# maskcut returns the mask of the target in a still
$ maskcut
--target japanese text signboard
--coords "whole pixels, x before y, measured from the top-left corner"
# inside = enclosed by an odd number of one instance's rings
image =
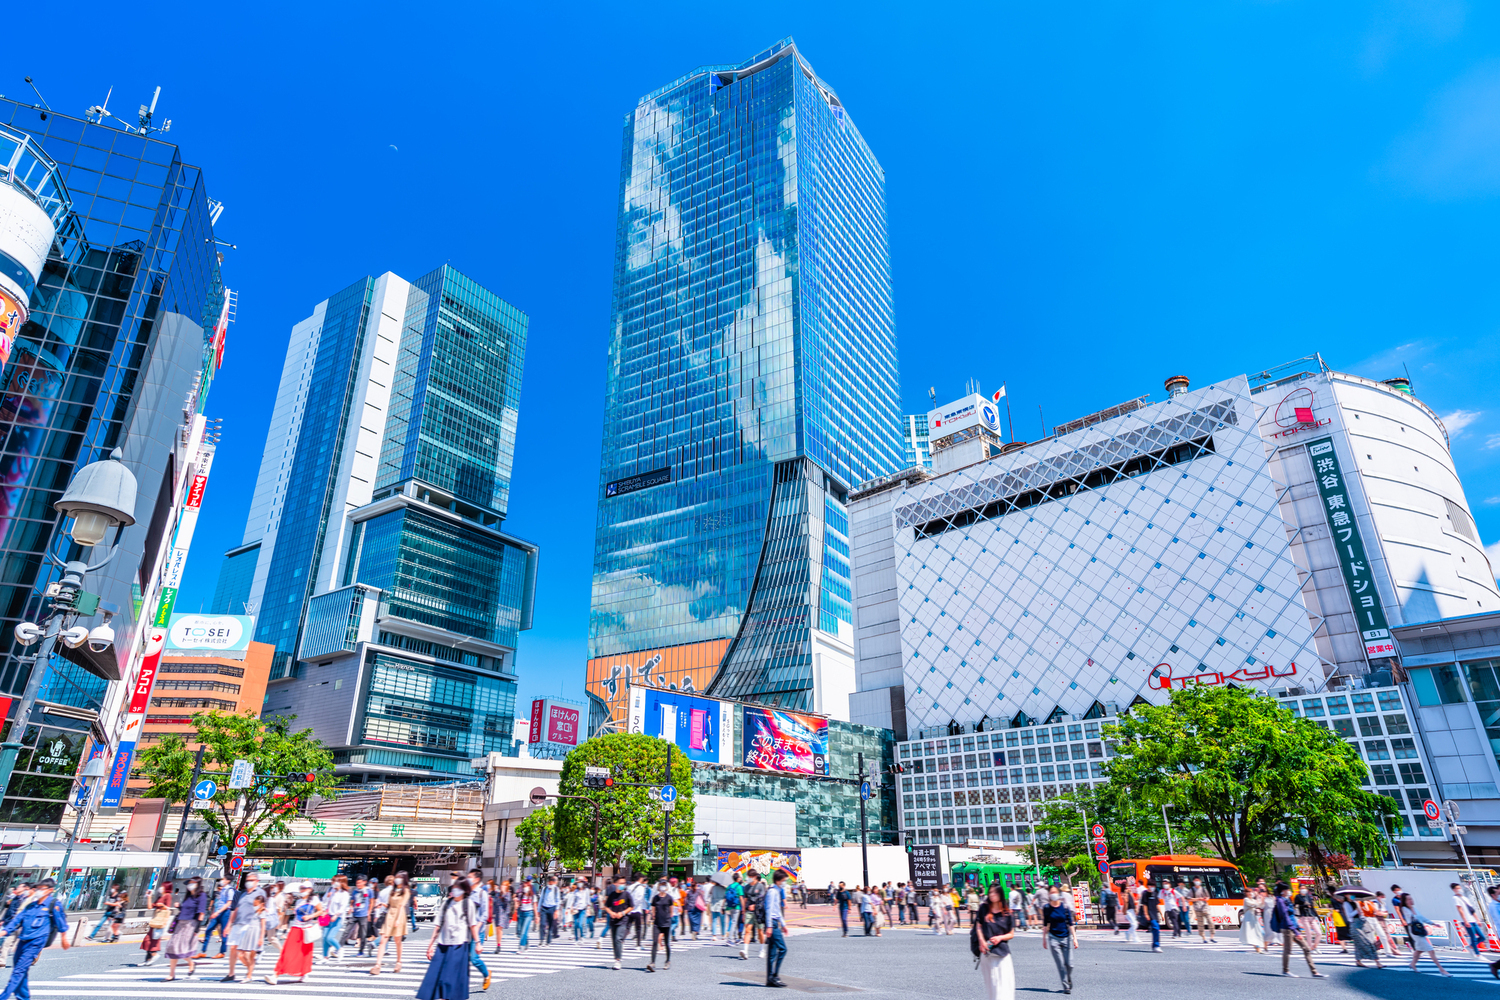
[[[1344,476],[1331,437],[1309,443],[1308,451],[1316,481],[1353,608],[1364,640],[1367,658],[1394,656],[1394,645],[1379,597],[1371,566],[1349,498]]]
[[[939,845],[913,845],[909,857],[911,881],[914,887],[920,890],[938,889],[942,884],[942,877]]]
[[[828,722],[826,718],[799,713],[745,706],[743,718],[743,766],[747,768],[819,775],[828,775]]]

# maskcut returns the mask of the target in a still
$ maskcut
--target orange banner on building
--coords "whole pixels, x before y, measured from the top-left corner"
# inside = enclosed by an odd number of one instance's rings
[[[8,361],[15,339],[19,336],[21,328],[28,318],[28,309],[26,304],[12,296],[0,287],[0,371]]]
[[[627,718],[627,686],[631,685],[691,693],[703,693],[712,681],[730,644],[729,638],[594,658],[588,661],[586,671],[586,691],[607,704],[611,721],[623,727]]]

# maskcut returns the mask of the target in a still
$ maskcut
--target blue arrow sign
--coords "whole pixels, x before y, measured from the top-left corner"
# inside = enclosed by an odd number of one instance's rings
[[[75,808],[84,808],[88,803],[90,796],[90,787],[85,783],[78,791],[74,802]]]
[[[861,782],[860,792],[862,800],[869,800],[872,796],[871,784],[867,781]]]
[[[669,805],[675,802],[678,796],[678,792],[674,785],[668,785],[660,786],[658,796],[662,802]]]
[[[219,788],[213,779],[203,779],[194,787],[193,794],[196,799],[207,800],[213,798]]]

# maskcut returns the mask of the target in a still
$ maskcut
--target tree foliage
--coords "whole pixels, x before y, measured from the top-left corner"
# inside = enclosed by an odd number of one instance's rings
[[[533,811],[515,827],[515,832],[520,848],[520,858],[522,866],[533,866],[545,871],[550,870],[561,859],[554,836],[555,806],[544,806]],[[575,863],[563,862],[566,867],[574,868],[583,867]]]
[[[1134,799],[1126,788],[1111,783],[1091,788],[1082,788],[1070,798],[1049,800],[1044,806],[1043,816],[1033,823],[1037,841],[1033,859],[1044,866],[1052,866],[1064,872],[1074,882],[1083,879],[1095,884],[1102,882],[1092,848],[1091,828],[1096,824],[1103,825],[1111,858],[1140,858],[1168,852],[1169,843],[1160,808]],[[1171,842],[1184,854],[1197,849],[1192,831],[1178,829],[1174,824]]]
[[[195,741],[205,748],[203,772],[214,775],[219,787],[211,808],[196,812],[227,846],[241,834],[248,836],[248,851],[252,852],[267,838],[286,834],[292,820],[313,795],[329,796],[341,780],[332,775],[333,755],[307,730],[291,731],[292,717],[275,717],[264,721],[248,711],[239,715],[215,710],[194,714]],[[196,751],[189,750],[183,734],[171,733],[142,751],[138,759],[140,772],[151,783],[144,796],[185,803],[190,796]],[[228,790],[227,774],[236,759],[250,760],[257,775],[279,775],[318,772],[317,781],[283,787],[273,782],[256,782],[248,789]]]
[[[1390,800],[1360,788],[1368,773],[1356,750],[1330,730],[1292,714],[1272,699],[1244,689],[1214,686],[1172,690],[1167,706],[1138,706],[1103,731],[1106,738],[1117,741],[1118,755],[1106,765],[1111,784],[1147,808],[1172,805],[1175,836],[1179,817],[1187,834],[1208,842],[1217,855],[1256,867],[1278,841],[1304,848],[1315,861],[1326,851],[1344,852],[1362,860],[1380,857],[1386,843],[1381,820],[1396,813]]]
[[[559,793],[582,796],[599,803],[601,817],[598,846],[601,867],[628,864],[638,871],[660,864],[664,817],[650,789],[628,784],[663,785],[669,746],[672,758],[671,781],[678,793],[676,808],[670,812],[670,857],[681,858],[693,852],[694,840],[691,835],[695,830],[691,764],[680,750],[663,740],[638,733],[595,736],[568,754],[559,777]],[[560,798],[555,816],[555,841],[565,859],[591,858],[595,810],[585,802]],[[607,789],[589,789],[584,786],[585,768],[591,766],[608,768],[617,784]]]

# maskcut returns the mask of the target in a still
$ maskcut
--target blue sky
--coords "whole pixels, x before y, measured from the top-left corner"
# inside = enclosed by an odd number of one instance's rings
[[[1448,419],[1457,463],[1485,541],[1500,533],[1500,11],[1457,1],[963,4],[594,4],[264,5],[247,17],[215,4],[172,15],[95,2],[70,6],[65,44],[20,45],[3,92],[22,97],[30,73],[53,106],[77,114],[115,87],[111,108],[127,112],[162,84],[159,115],[224,203],[225,280],[240,291],[239,317],[209,409],[225,426],[178,609],[193,610],[211,598],[223,550],[239,543],[289,329],[318,301],[367,273],[415,277],[448,260],[531,315],[509,530],[543,546],[536,622],[520,648],[521,702],[546,692],[581,696],[622,117],[642,95],[700,64],[738,62],[788,34],[841,97],[885,169],[903,390],[909,410],[926,411],[928,386],[952,398],[972,375],[989,391],[1007,381],[1020,437],[1063,421],[1147,392],[1162,399],[1162,378],[1183,371],[1199,384],[1321,352],[1333,367],[1378,379],[1410,372],[1419,396]],[[18,37],[57,39],[56,11],[30,6]]]

